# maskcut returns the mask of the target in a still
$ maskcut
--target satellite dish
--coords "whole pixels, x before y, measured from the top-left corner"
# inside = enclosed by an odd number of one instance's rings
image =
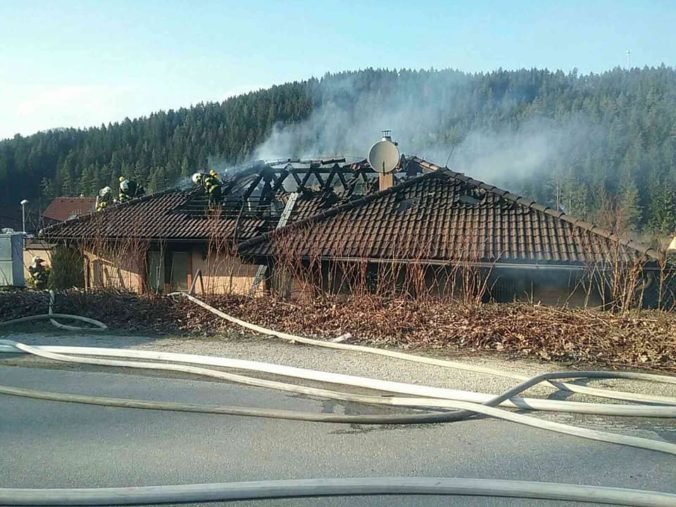
[[[393,172],[399,164],[400,160],[400,154],[398,149],[389,136],[385,136],[382,140],[374,144],[371,148],[368,155],[368,162],[373,169],[378,173],[385,174]]]

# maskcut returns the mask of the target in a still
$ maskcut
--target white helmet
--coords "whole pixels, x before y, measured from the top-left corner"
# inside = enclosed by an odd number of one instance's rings
[[[197,172],[192,175],[191,179],[194,185],[195,184],[199,184],[201,180],[202,174],[198,172]]]
[[[120,182],[120,189],[125,192],[129,189],[129,181],[125,179],[124,181]]]
[[[40,262],[43,262],[43,259],[39,256],[34,256],[33,259],[32,258],[34,264],[36,264]]]
[[[107,186],[100,189],[99,194],[99,196],[103,197],[104,196],[113,192],[110,186]]]

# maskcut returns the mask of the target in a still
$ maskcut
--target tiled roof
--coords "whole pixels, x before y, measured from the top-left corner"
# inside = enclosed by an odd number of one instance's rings
[[[197,198],[192,191],[171,190],[150,195],[121,204],[113,205],[100,213],[93,213],[73,219],[45,228],[41,233],[42,237],[53,239],[110,239],[187,240],[231,239],[236,235],[237,242],[248,239],[274,228],[279,218],[273,217],[268,219],[248,216],[244,215],[238,218],[236,212],[217,218],[206,217],[207,203],[203,198]],[[322,195],[307,194],[297,200],[289,222],[301,220],[323,211],[336,202],[337,197],[328,198]]]
[[[442,262],[459,259],[486,262],[561,264],[574,264],[632,259],[640,255],[655,257],[656,252],[630,240],[621,239],[605,230],[524,198],[457,173],[414,158],[409,163],[417,164],[428,173],[405,181],[394,187],[327,210],[278,230],[240,243],[240,252],[245,258],[258,259],[280,255],[289,255],[314,258],[353,259],[386,259],[438,261]]]
[[[53,199],[43,213],[43,217],[60,222],[82,215],[87,214],[93,211],[97,200],[93,197],[58,197]]]
[[[189,202],[192,194],[188,191],[172,190],[150,195],[121,204],[113,205],[101,212],[93,213],[54,225],[41,231],[41,237],[57,239],[137,239],[160,240],[201,240],[216,237],[231,237],[237,224],[237,237],[245,239],[257,235],[265,224],[265,220],[245,219],[238,222],[236,218],[210,219],[204,216],[197,216],[180,212],[180,207]]]

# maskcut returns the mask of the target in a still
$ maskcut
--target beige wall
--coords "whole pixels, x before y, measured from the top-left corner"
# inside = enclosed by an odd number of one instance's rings
[[[193,274],[199,269],[202,274],[205,294],[237,294],[246,295],[250,292],[258,266],[242,263],[239,258],[228,255],[218,255],[212,254],[205,257],[204,252],[196,249],[192,253],[192,270]],[[258,287],[258,293],[263,293],[265,284],[263,280]],[[202,291],[199,280],[196,289],[197,294]]]
[[[186,281],[188,288],[192,282],[194,273],[201,269],[203,283],[197,282],[195,291],[198,295],[202,292],[202,285],[206,294],[249,294],[258,266],[243,264],[238,258],[224,255],[211,255],[204,258],[203,251],[194,247],[190,252],[190,260],[189,273]],[[113,288],[141,293],[147,290],[145,260],[139,263],[123,257],[120,261],[86,251],[85,255],[86,283],[88,288]],[[260,283],[257,294],[264,293],[265,283]],[[163,288],[164,292],[175,290],[166,283]],[[167,250],[172,251],[169,246]]]
[[[138,262],[133,262],[133,259],[112,260],[95,254],[90,252],[85,252],[85,282],[87,288],[111,288],[136,292],[143,292],[145,275],[144,270],[140,267]]]

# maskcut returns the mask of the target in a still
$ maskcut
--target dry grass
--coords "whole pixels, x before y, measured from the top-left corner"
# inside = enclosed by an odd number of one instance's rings
[[[637,367],[676,372],[676,314],[653,310],[649,311],[616,313],[581,309],[560,309],[528,304],[485,304],[480,306],[466,305],[439,300],[414,301],[408,298],[381,298],[371,295],[366,306],[361,298],[328,296],[291,303],[277,298],[250,298],[234,296],[210,296],[207,301],[226,312],[248,321],[274,329],[308,336],[335,337],[350,332],[355,342],[407,348],[431,348],[468,353],[491,352],[513,357],[527,357],[541,360],[616,367]],[[58,295],[55,311],[89,316],[106,322],[114,332],[131,332],[159,334],[213,335],[245,332],[186,300],[175,301],[167,297],[138,295],[115,292],[71,292]],[[33,291],[0,292],[0,314],[6,319],[47,311],[47,293]]]

